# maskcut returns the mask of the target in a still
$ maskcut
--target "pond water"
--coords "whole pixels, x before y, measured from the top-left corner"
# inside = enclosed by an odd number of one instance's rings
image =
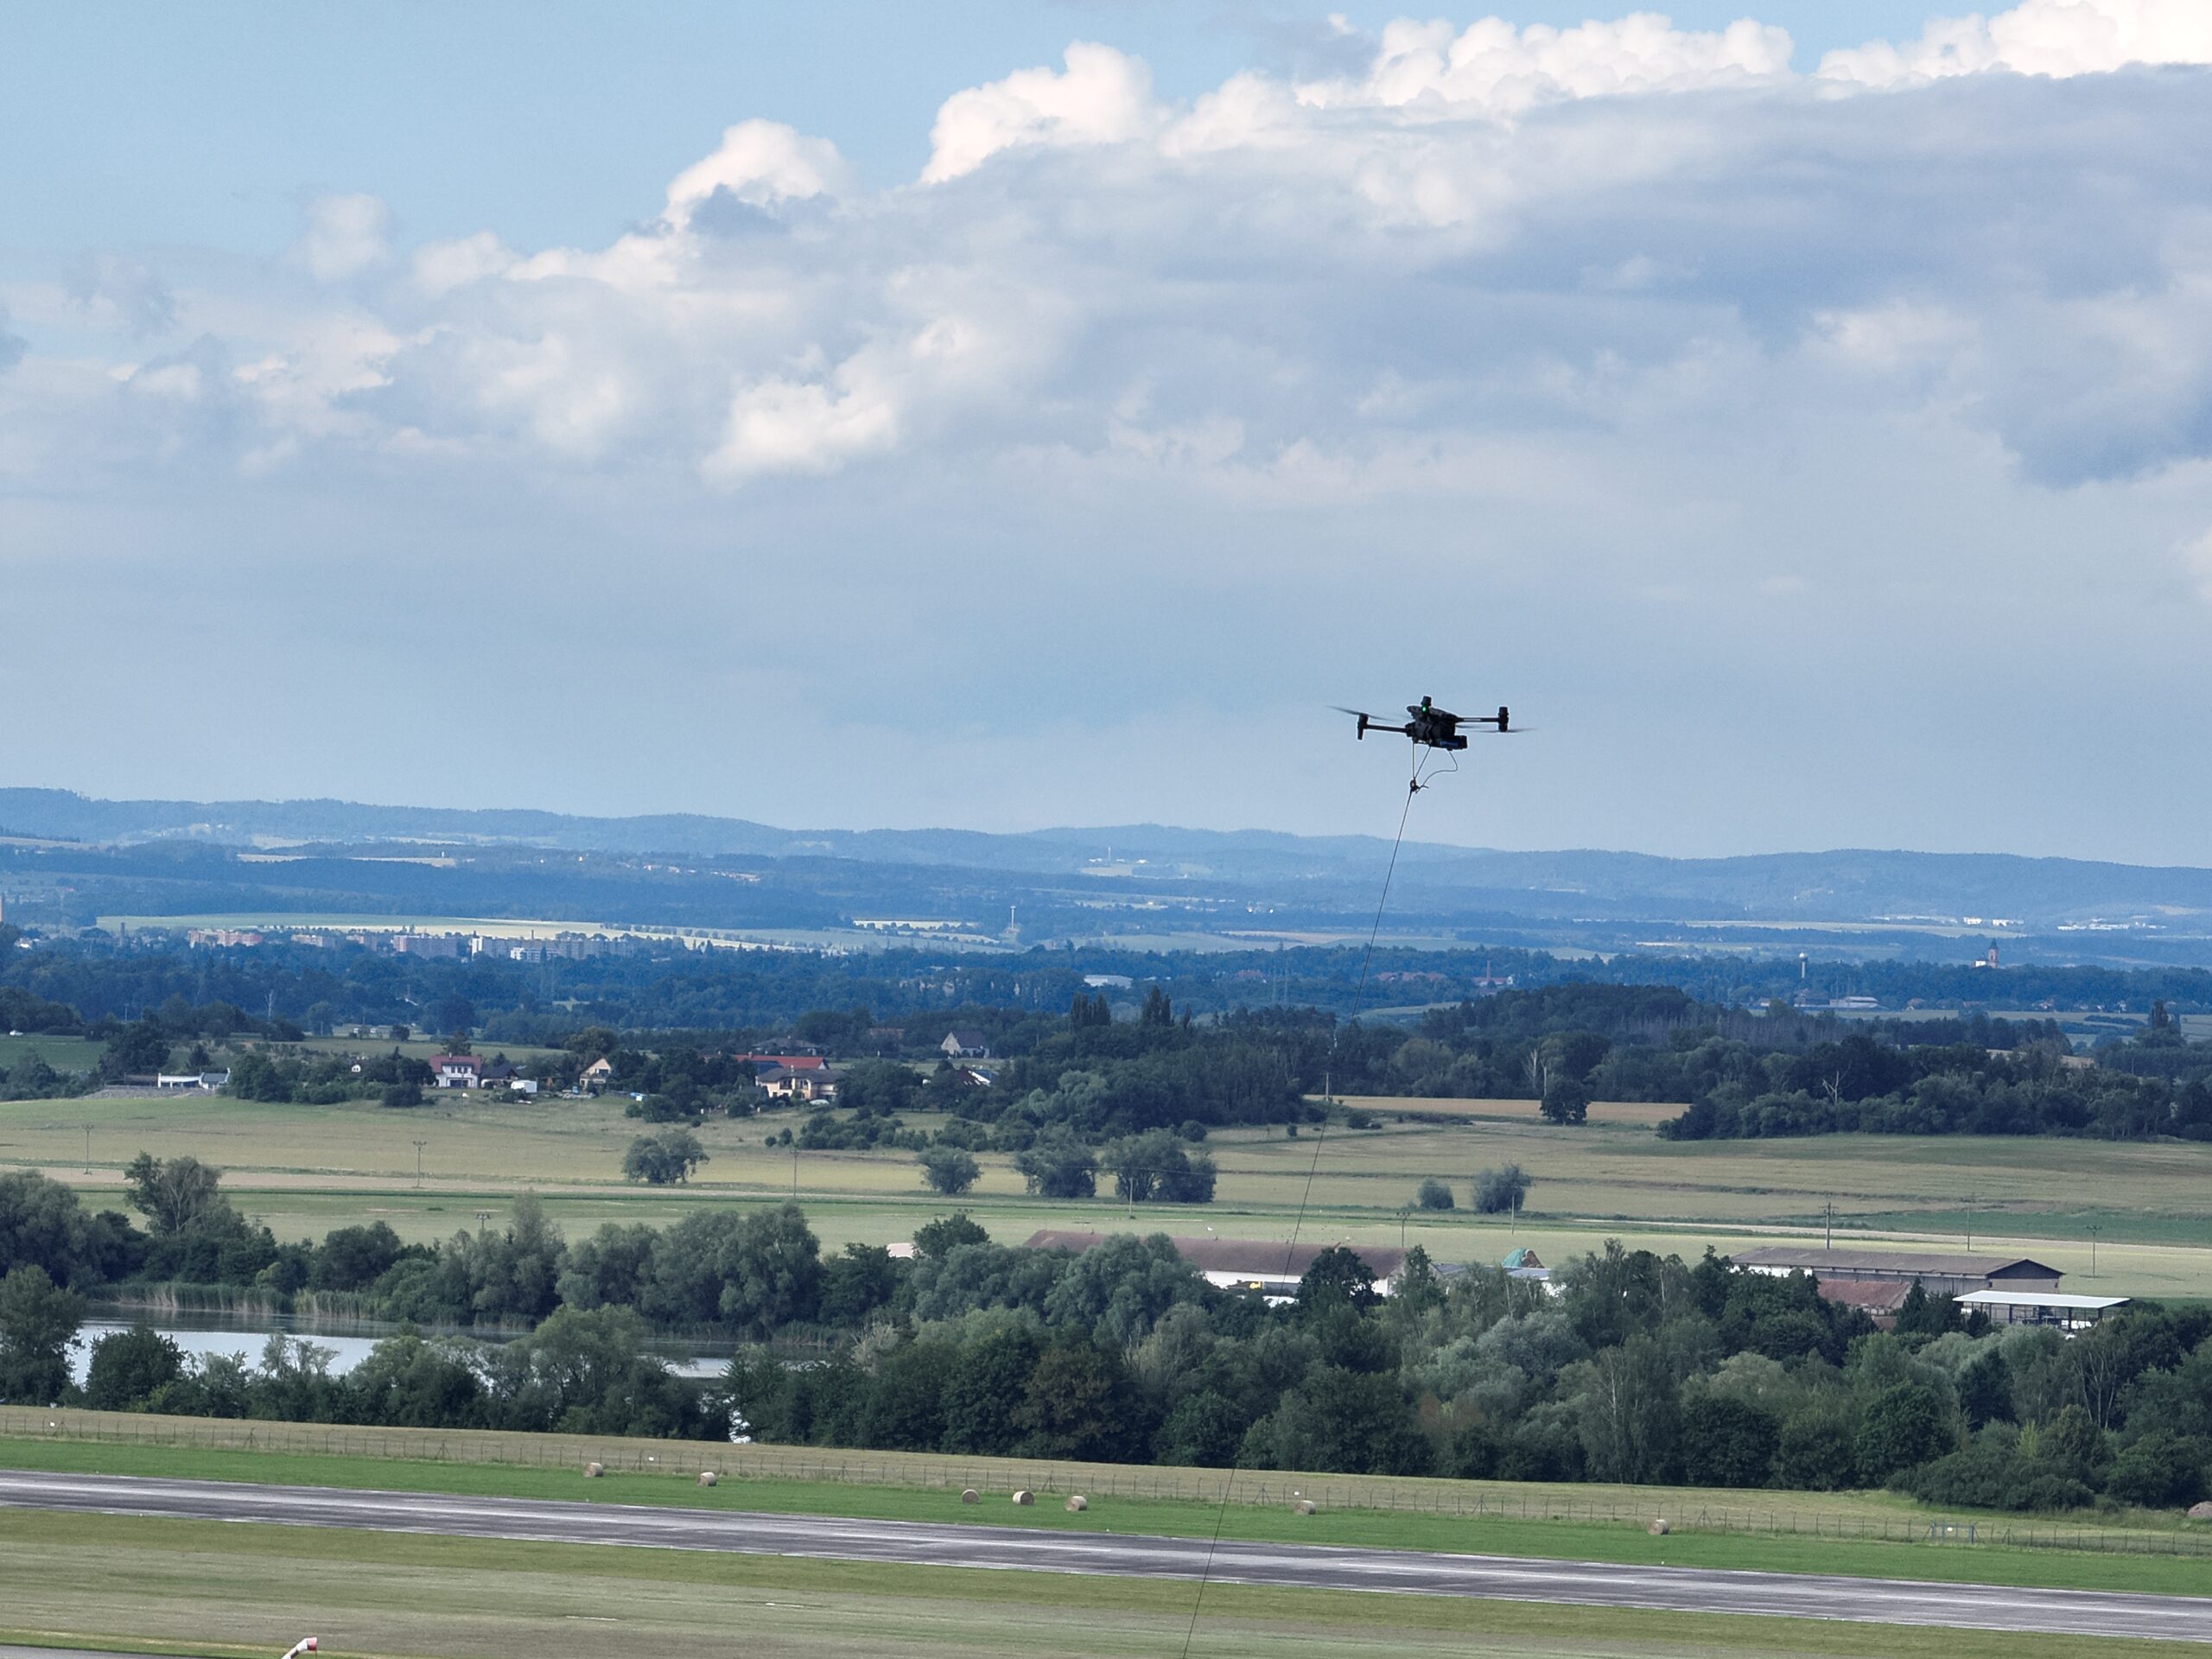
[[[362,1320],[332,1328],[282,1318],[225,1321],[220,1316],[168,1315],[143,1321],[193,1358],[238,1354],[257,1369],[264,1346],[272,1336],[307,1339],[334,1353],[328,1368],[333,1376],[344,1376],[367,1357],[376,1344],[399,1329]],[[648,1351],[664,1360],[676,1375],[693,1378],[718,1377],[727,1367],[734,1344],[673,1340],[649,1344]],[[72,1352],[73,1376],[80,1387],[88,1379],[91,1346],[103,1337],[130,1328],[136,1322],[116,1310],[105,1310],[81,1325],[79,1345]]]

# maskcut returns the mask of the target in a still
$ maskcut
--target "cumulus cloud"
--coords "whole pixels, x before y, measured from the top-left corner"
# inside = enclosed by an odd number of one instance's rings
[[[1360,75],[1303,84],[1295,90],[1299,101],[1320,108],[1389,108],[1440,115],[1520,110],[1552,98],[1586,98],[1738,83],[1783,75],[1789,69],[1792,44],[1786,29],[1743,19],[1718,32],[1682,31],[1653,13],[1637,13],[1615,22],[1589,22],[1567,29],[1537,24],[1522,29],[1493,16],[1456,32],[1448,22],[1401,20],[1385,26],[1374,60]]]
[[[1828,696],[1917,729],[1936,676],[1985,640],[2035,640],[2063,618],[2074,661],[2101,685],[2167,672],[2158,707],[2212,705],[2191,671],[2212,570],[2212,107],[2191,5],[2036,0],[1798,73],[1779,28],[1681,30],[1645,15],[1564,29],[1401,21],[1280,73],[1248,69],[1190,99],[1163,97],[1137,58],[1092,43],[944,99],[918,177],[865,188],[825,137],[742,121],[591,246],[527,245],[486,230],[407,245],[375,196],[322,198],[285,258],[105,255],[41,280],[10,267],[0,360],[0,543],[16,556],[30,496],[133,541],[117,500],[154,502],[214,594],[230,565],[270,637],[324,638],[332,617],[276,613],[312,583],[266,581],[268,569],[349,563],[334,593],[393,595],[395,639],[427,582],[532,637],[648,637],[644,691],[594,683],[619,789],[702,776],[692,747],[652,747],[667,709],[712,695],[790,716],[745,724],[791,747],[728,773],[805,779],[823,817],[877,820],[878,767],[806,772],[863,721],[896,725],[913,779],[956,779],[906,816],[960,816],[976,753],[1069,757],[1054,790],[1101,765],[1090,747],[1042,743],[1003,685],[1033,685],[1036,706],[1084,709],[1108,686],[1147,758],[1099,786],[1111,810],[1190,817],[1148,780],[1204,777],[1211,811],[1307,826],[1334,782],[1217,764],[1224,712],[1312,708],[1315,661],[1465,664],[1562,706],[1560,754],[1632,699],[1777,713],[1753,799],[1822,804],[1801,839],[1908,834],[1880,818],[1838,821],[1828,762],[1789,770]],[[1560,765],[1533,794],[1557,819],[1461,832],[1590,839],[1590,822],[1643,822],[1673,788],[1686,823],[1726,793],[1644,744]],[[765,615],[823,616],[868,643],[799,698],[785,668],[728,671],[731,632]],[[2027,652],[2001,651],[1960,680],[1979,729],[2048,704]],[[73,526],[50,531],[61,639],[99,627]],[[2040,790],[2032,727],[1992,738],[1981,795]],[[1006,726],[980,749],[958,733],[985,717]]]
[[[239,444],[264,457],[351,446],[381,455],[480,454],[511,463],[683,470],[717,490],[903,455],[1126,469],[1141,462],[1246,497],[1274,487],[1301,500],[1495,480],[1489,445],[1677,421],[1725,427],[1750,403],[1809,407],[1835,397],[1990,437],[2039,484],[2133,478],[2212,453],[2212,194],[2186,162],[2212,141],[2204,83],[2098,73],[2201,53],[2212,20],[2175,0],[2031,0],[1992,17],[1935,22],[1894,60],[1832,56],[1817,76],[1793,74],[1787,33],[1752,20],[1700,32],[1645,13],[1566,29],[1396,21],[1322,76],[1240,73],[1187,102],[1160,99],[1141,60],[1095,42],[945,99],[914,184],[866,192],[831,143],[772,121],[741,121],[669,183],[658,210],[603,247],[515,249],[488,231],[393,251],[391,211],[372,194],[319,197],[289,266],[317,284],[278,303],[211,287],[190,301],[225,349]],[[78,309],[142,335],[173,327],[177,302],[144,266],[105,256],[71,279]]]
[[[391,215],[386,204],[373,194],[327,194],[310,200],[306,207],[307,228],[295,248],[296,256],[316,281],[342,283],[382,265],[391,257]]]
[[[678,231],[690,226],[702,207],[719,200],[763,208],[788,201],[839,196],[852,188],[851,173],[833,143],[777,123],[755,118],[727,128],[716,150],[679,174],[669,187],[662,220]]]
[[[1018,71],[1001,80],[957,93],[942,105],[931,130],[931,156],[921,175],[926,184],[965,175],[1002,151],[1035,146],[1094,146],[1132,142],[1154,134],[1165,124],[1166,111],[1152,97],[1150,69],[1140,60],[1104,45],[1079,41],[1067,47],[1061,72],[1042,67]]]
[[[2065,77],[2109,72],[2136,64],[2212,64],[2212,8],[2197,0],[2024,0],[2023,3],[1989,18],[1976,16],[1934,19],[1916,40],[1902,44],[1882,41],[1830,53],[1822,60],[1820,73],[1834,79],[1886,86],[2000,69],[2028,75]]]

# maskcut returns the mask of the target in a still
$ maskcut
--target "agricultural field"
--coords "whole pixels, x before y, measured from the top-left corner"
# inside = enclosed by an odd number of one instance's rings
[[[1651,1130],[1668,1108],[1600,1104],[1579,1128],[1543,1124],[1529,1102],[1360,1101],[1377,1127],[1288,1138],[1281,1131],[1224,1131],[1208,1142],[1222,1173],[1213,1205],[1131,1207],[1109,1198],[1053,1203],[1028,1196],[1007,1156],[986,1154],[979,1187],[959,1202],[998,1238],[1013,1243],[1045,1226],[1273,1236],[1287,1230],[1313,1179],[1303,1231],[1307,1239],[1424,1245],[1440,1262],[1493,1261],[1521,1244],[1551,1260],[1591,1249],[1605,1237],[1684,1255],[1821,1233],[1829,1204],[1838,1238],[2032,1253],[2066,1271],[2068,1289],[2185,1297],[2212,1297],[2212,1147],[2196,1144],[1850,1135],[1772,1141],[1664,1142]],[[924,1190],[910,1153],[798,1152],[766,1145],[797,1114],[707,1121],[697,1132],[711,1159],[689,1186],[655,1189],[624,1185],[618,1174],[623,1148],[645,1126],[621,1116],[622,1101],[441,1096],[411,1112],[367,1103],[313,1108],[195,1096],[0,1103],[0,1166],[29,1166],[81,1185],[98,1202],[119,1198],[121,1166],[139,1151],[195,1156],[221,1168],[236,1202],[288,1239],[373,1217],[419,1241],[503,1218],[517,1192],[533,1187],[573,1236],[608,1220],[666,1223],[698,1205],[797,1196],[826,1245],[894,1243],[952,1205]],[[1465,1209],[1476,1171],[1516,1162],[1535,1179],[1521,1217],[1476,1217]],[[1445,1213],[1409,1209],[1417,1185],[1429,1174],[1447,1179],[1462,1207]]]

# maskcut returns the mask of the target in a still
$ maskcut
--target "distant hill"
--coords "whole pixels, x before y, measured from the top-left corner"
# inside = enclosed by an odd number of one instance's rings
[[[1389,851],[1375,837],[1305,837],[1263,830],[1205,831],[1147,824],[1058,829],[1007,835],[958,830],[788,830],[745,820],[680,814],[603,818],[531,810],[379,806],[339,801],[105,801],[54,789],[0,789],[0,822],[16,836],[73,842],[91,849],[243,849],[305,842],[326,849],[410,842],[478,849],[559,849],[609,858],[742,859],[772,865],[790,887],[877,906],[925,889],[932,905],[1002,924],[1008,901],[1083,909],[1091,893],[1109,911],[1126,899],[1173,897],[1217,931],[1251,926],[1248,914],[1298,915],[1318,925],[1357,915]],[[1471,936],[1525,922],[1547,938],[1614,948],[1643,942],[1638,931],[1688,924],[1708,943],[1738,927],[1747,942],[1779,945],[1770,932],[1837,924],[1908,937],[1919,931],[1994,929],[1998,921],[2088,948],[2093,928],[2161,946],[2183,938],[2212,940],[2212,870],[1988,855],[1843,850],[1687,860],[1600,850],[1527,853],[1409,843],[1400,867],[1392,925],[1455,928]],[[259,875],[234,866],[231,880],[276,880],[277,865]]]

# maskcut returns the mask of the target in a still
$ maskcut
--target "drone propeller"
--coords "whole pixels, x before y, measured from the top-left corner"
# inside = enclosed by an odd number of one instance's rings
[[[1376,717],[1365,711],[1340,705],[1329,705],[1336,712],[1351,715],[1363,719],[1372,720]]]

